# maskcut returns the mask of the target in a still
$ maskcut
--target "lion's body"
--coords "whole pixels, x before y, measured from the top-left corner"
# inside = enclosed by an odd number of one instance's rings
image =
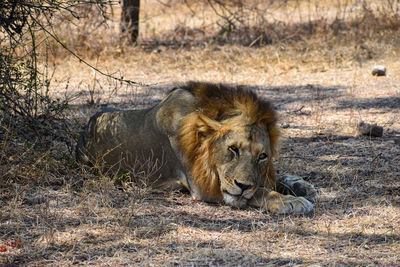
[[[165,100],[150,109],[135,111],[111,112],[95,115],[91,119],[77,146],[77,159],[86,162],[103,161],[109,167],[120,168],[133,174],[138,179],[147,179],[150,185],[165,189],[174,189],[183,187],[189,190],[195,199],[212,202],[224,202],[232,206],[242,208],[249,204],[280,213],[295,212],[299,213],[311,211],[313,205],[304,198],[280,194],[274,191],[276,181],[272,158],[275,154],[279,133],[276,123],[276,115],[271,103],[260,99],[253,93],[244,89],[214,84],[192,82],[172,90]],[[304,181],[307,194],[313,193],[313,187]]]
[[[86,129],[82,134],[78,145],[77,154],[78,160],[85,162],[96,163],[105,163],[109,166],[130,172],[134,175],[140,175],[148,180],[146,182],[154,186],[164,188],[174,188],[178,187],[176,178],[182,178],[182,166],[172,146],[168,135],[164,127],[159,124],[156,118],[158,113],[167,108],[162,105],[158,105],[149,109],[100,113],[91,118]],[[169,119],[174,115],[170,114],[171,116],[164,119]],[[172,124],[168,124],[171,128],[172,132]],[[165,115],[170,112],[164,111]]]

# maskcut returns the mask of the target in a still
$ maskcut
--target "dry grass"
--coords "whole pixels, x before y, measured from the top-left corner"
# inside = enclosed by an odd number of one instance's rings
[[[103,173],[76,164],[63,143],[53,143],[45,147],[20,140],[2,124],[0,140],[0,264],[33,266],[52,265],[182,265],[186,266],[209,265],[361,265],[398,265],[400,261],[400,96],[399,30],[394,27],[379,31],[351,28],[336,35],[322,29],[302,38],[277,39],[269,45],[249,47],[233,40],[221,45],[209,36],[189,36],[187,42],[180,43],[174,22],[189,28],[207,29],[217,17],[188,19],[191,11],[177,1],[168,2],[177,15],[161,9],[157,1],[144,1],[142,42],[133,47],[124,47],[117,38],[117,18],[119,11],[115,9],[116,22],[111,22],[110,30],[96,42],[90,39],[96,37],[96,33],[84,42],[78,41],[80,33],[70,35],[79,53],[88,48],[87,60],[99,68],[151,86],[127,86],[95,73],[59,50],[54,59],[57,67],[53,82],[53,95],[71,100],[71,123],[76,131],[98,108],[113,107],[124,109],[150,106],[163,97],[168,89],[167,84],[191,79],[245,84],[253,87],[259,95],[272,99],[280,111],[283,134],[280,159],[276,163],[280,171],[300,175],[320,189],[320,197],[313,214],[305,216],[278,216],[252,209],[236,210],[229,207],[193,201],[188,194],[180,192],[161,193],[127,182],[115,183],[116,175]],[[384,126],[384,136],[380,138],[357,137],[354,128],[360,120]],[[321,1],[321,12],[334,18],[338,8],[335,4],[343,1]],[[370,73],[374,64],[386,65],[388,72],[387,77],[374,77]],[[295,7],[295,0],[283,11],[275,11],[275,17],[285,17],[285,12]],[[204,5],[194,6],[196,1],[188,1],[198,10],[203,10]],[[173,40],[176,35],[176,46],[164,40]],[[301,20],[296,14],[290,24]],[[374,21],[364,20],[366,27]],[[307,6],[299,10],[307,14]],[[308,16],[302,16],[302,20],[308,22]]]

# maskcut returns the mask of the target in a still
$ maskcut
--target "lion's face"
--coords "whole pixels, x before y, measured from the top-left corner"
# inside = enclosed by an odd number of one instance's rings
[[[221,192],[225,203],[232,206],[240,208],[246,207],[248,201],[254,194],[262,181],[262,177],[265,177],[271,158],[270,142],[267,130],[259,126],[238,126],[234,127],[221,138],[215,141],[214,158],[213,163],[219,178]]]
[[[176,137],[179,150],[188,174],[188,182],[194,185],[189,187],[194,198],[212,202],[223,201],[233,207],[244,208],[261,186],[271,188],[275,186],[275,175],[271,158],[276,152],[279,130],[276,124],[277,120],[277,115],[272,104],[259,98],[253,92],[239,88],[231,88],[226,86],[209,84],[195,83],[188,89],[194,97],[192,112],[182,117],[179,123],[179,129]]]

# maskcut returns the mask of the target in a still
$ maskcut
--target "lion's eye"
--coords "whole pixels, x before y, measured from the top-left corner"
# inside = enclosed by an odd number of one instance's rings
[[[268,155],[265,153],[261,153],[259,156],[259,161],[263,161],[263,160],[267,159]]]
[[[229,148],[228,149],[237,156],[239,156],[240,152],[238,148],[235,146],[229,146]]]

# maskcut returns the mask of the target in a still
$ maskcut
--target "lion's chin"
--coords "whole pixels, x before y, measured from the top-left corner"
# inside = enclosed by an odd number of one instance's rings
[[[243,197],[239,197],[231,195],[227,193],[223,192],[223,199],[226,204],[236,208],[243,209],[247,207],[247,205],[248,199],[247,199]]]

